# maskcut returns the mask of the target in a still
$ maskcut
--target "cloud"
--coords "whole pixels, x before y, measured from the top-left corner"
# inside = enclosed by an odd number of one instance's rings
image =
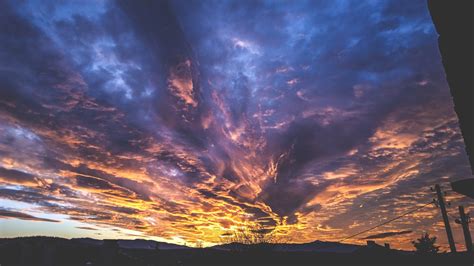
[[[408,230],[406,231],[392,232],[388,232],[380,233],[372,235],[362,238],[363,239],[377,239],[386,238],[399,235],[408,234],[412,233],[414,231]]]
[[[14,218],[24,220],[34,221],[49,222],[59,222],[61,221],[51,219],[36,217],[25,213],[14,211],[9,210],[5,209],[0,209],[0,217],[7,218],[5,219]]]
[[[90,227],[84,226],[80,226],[75,228],[86,230],[92,230],[93,231],[98,230],[98,229]]]
[[[113,186],[109,183],[103,180],[95,178],[84,176],[82,176],[78,175],[77,177],[76,175],[76,182],[79,187],[95,189],[102,190],[108,190],[113,189]]]
[[[0,167],[0,180],[5,181],[10,183],[25,184],[32,184],[37,183],[37,180],[34,175],[33,175],[19,171],[12,169],[8,169]]]
[[[0,198],[36,204],[40,212],[67,215],[71,220],[141,231],[148,236],[216,243],[233,228],[259,223],[290,241],[307,242],[317,239],[335,241],[343,233],[353,233],[388,216],[398,214],[431,197],[423,188],[470,173],[438,53],[437,38],[424,3],[321,1],[291,3],[260,1],[181,1],[145,3],[105,1],[93,6],[51,2],[44,4],[3,1],[0,25],[10,25],[0,31],[0,119]],[[413,215],[415,231],[433,222],[436,216],[432,209]],[[401,219],[392,225],[405,228],[411,221]]]

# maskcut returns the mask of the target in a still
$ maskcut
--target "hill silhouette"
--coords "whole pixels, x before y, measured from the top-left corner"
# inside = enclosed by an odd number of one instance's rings
[[[472,265],[472,257],[466,253],[425,255],[418,255],[413,252],[390,249],[371,242],[366,246],[318,241],[302,244],[280,244],[248,245],[233,243],[204,248],[192,248],[184,246],[148,240],[100,240],[88,238],[67,239],[52,237],[22,237],[20,238],[0,239],[0,265],[7,265],[314,265],[322,263],[334,265]]]

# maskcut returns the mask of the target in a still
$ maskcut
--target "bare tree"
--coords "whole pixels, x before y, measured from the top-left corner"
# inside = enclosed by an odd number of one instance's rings
[[[248,250],[264,250],[271,249],[272,244],[279,243],[281,242],[273,230],[265,227],[259,223],[253,223],[255,224],[248,225],[244,227],[241,227],[233,231],[230,236],[226,239],[225,243],[234,245],[234,249],[239,250],[243,249]],[[244,244],[243,246],[238,244]]]
[[[195,247],[196,248],[203,248],[204,246],[203,247],[203,242],[199,240],[197,242],[196,240]]]

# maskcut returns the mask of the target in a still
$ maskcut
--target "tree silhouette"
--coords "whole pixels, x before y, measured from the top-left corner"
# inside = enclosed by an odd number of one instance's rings
[[[282,243],[283,241],[276,234],[273,228],[268,228],[258,223],[254,223],[235,229],[232,234],[223,242],[233,246],[232,250],[239,251],[243,250],[254,251],[272,250],[272,245],[276,243]]]
[[[234,231],[232,236],[229,240],[230,243],[238,243],[250,245],[267,244],[275,242],[275,238],[271,231],[267,229],[263,226],[257,223],[255,224],[245,226],[247,227],[242,227],[235,230]]]
[[[438,253],[439,249],[439,246],[436,246],[435,243],[437,239],[437,237],[430,237],[428,233],[423,233],[422,236],[415,241],[412,242],[414,246],[416,249],[416,253],[421,254],[433,254]]]
[[[198,240],[197,242],[196,240],[195,247],[196,248],[203,248],[204,246],[202,241]]]

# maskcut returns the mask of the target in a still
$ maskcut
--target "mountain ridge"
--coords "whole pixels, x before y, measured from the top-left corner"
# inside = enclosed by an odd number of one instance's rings
[[[305,252],[338,253],[353,253],[368,247],[364,245],[348,244],[337,242],[316,240],[308,243],[270,243],[253,245],[238,243],[234,243],[218,244],[203,248],[209,250],[232,251],[260,249],[265,249],[273,251],[286,252]],[[160,250],[198,250],[199,248],[165,242],[136,238],[138,239],[98,239],[86,237],[84,238],[66,238],[42,236],[24,236],[26,237],[4,238],[0,238],[0,243],[20,241],[25,243],[39,241],[49,242],[54,241],[75,243],[88,246],[105,246],[105,243],[111,243],[116,242],[119,248],[127,249]],[[372,247],[379,248],[385,248],[374,243]],[[392,251],[409,252],[411,251],[394,250]]]

